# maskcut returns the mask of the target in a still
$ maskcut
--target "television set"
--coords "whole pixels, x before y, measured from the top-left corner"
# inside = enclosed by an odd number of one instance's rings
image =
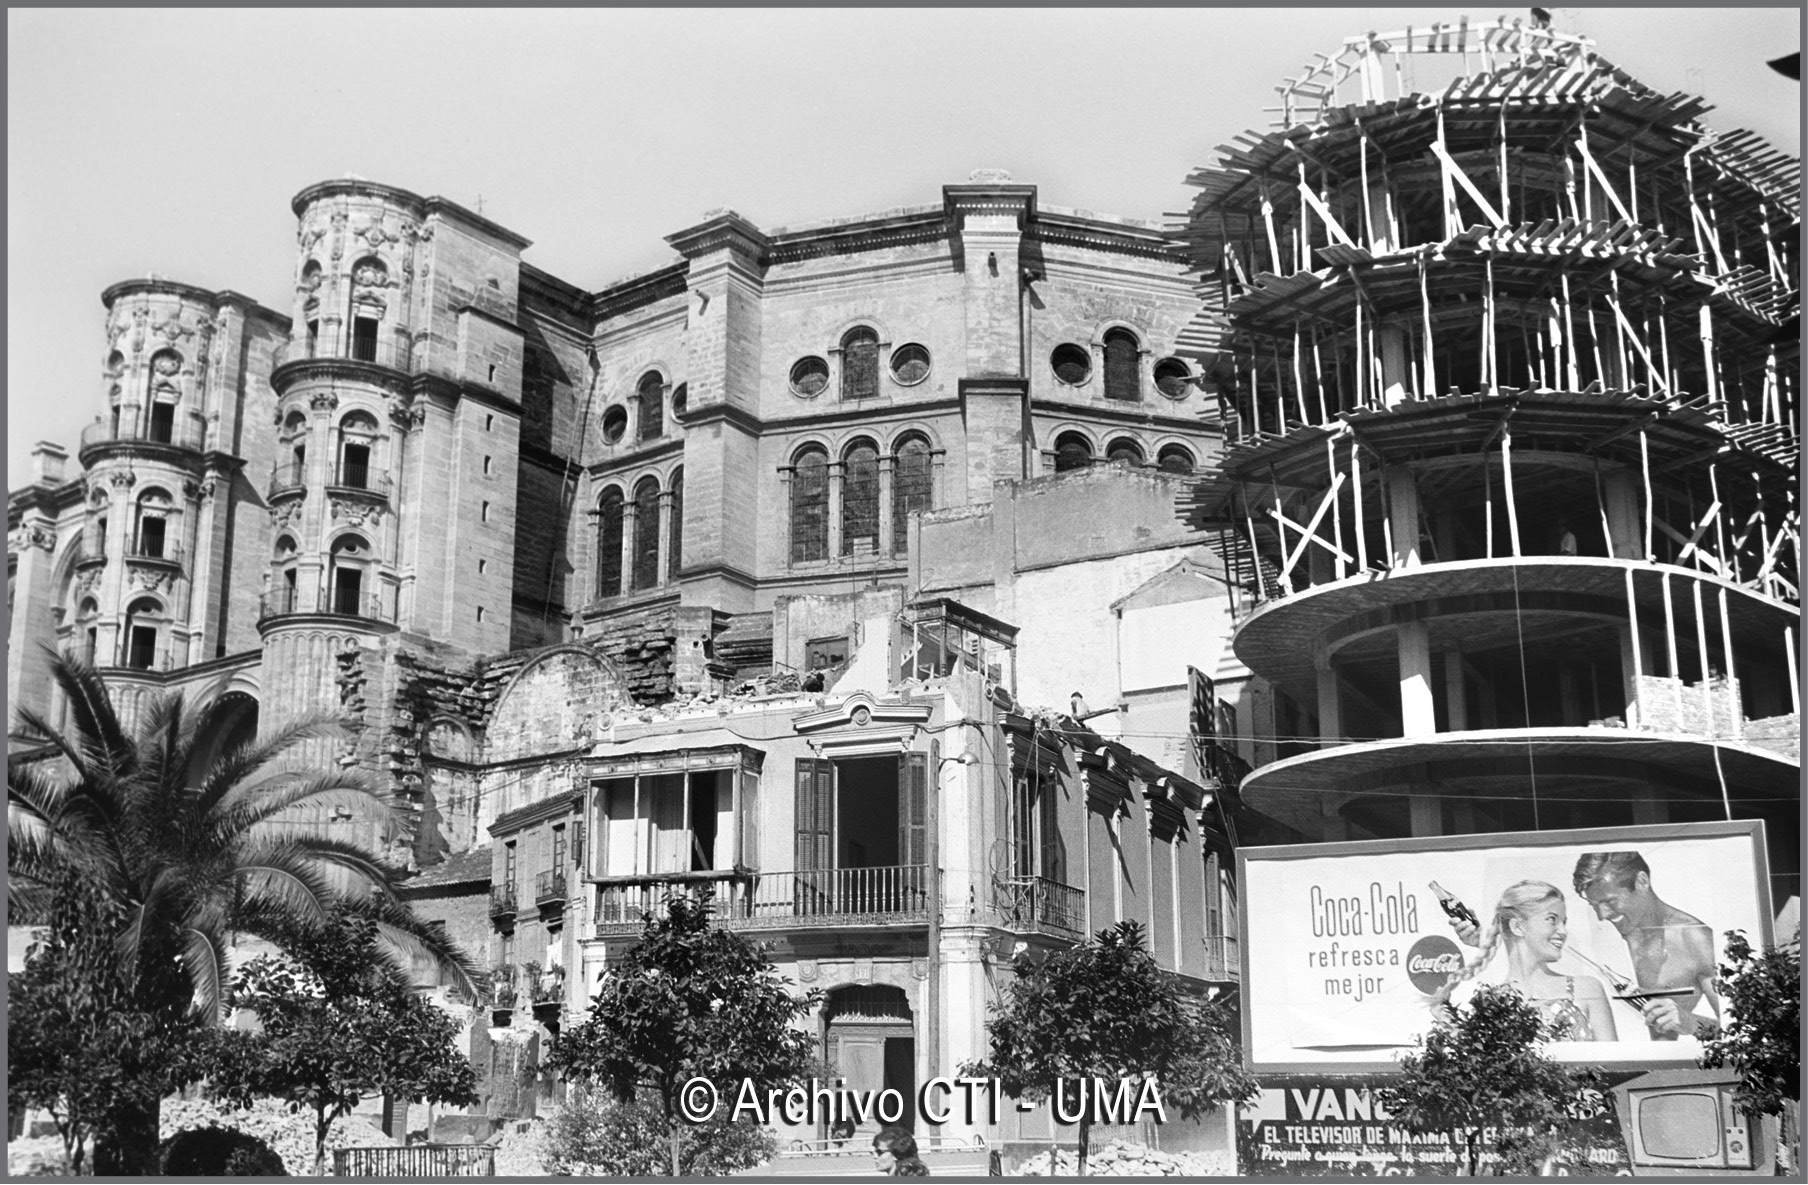
[[[1723,1073],[1710,1075],[1701,1071],[1678,1070],[1649,1073],[1627,1081],[1615,1089],[1619,1113],[1634,1173],[1723,1169],[1734,1173],[1760,1171],[1769,1157],[1760,1155],[1758,1126],[1733,1105],[1733,1083]]]

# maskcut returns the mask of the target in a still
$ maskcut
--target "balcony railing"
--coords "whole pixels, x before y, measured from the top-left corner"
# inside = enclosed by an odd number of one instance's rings
[[[774,928],[926,922],[932,903],[932,877],[928,866],[914,865],[745,874],[724,871],[717,877],[702,878],[686,875],[662,879],[654,874],[630,884],[599,884],[596,925],[619,931],[638,927],[646,915],[657,914],[666,896],[710,882],[716,889],[712,915],[719,925]]]
[[[349,335],[335,347],[329,347],[324,341],[294,340],[280,345],[274,355],[274,369],[290,363],[318,359],[373,363],[401,370],[410,370],[411,345],[397,342],[391,335],[380,333],[375,341],[359,341]]]
[[[516,890],[513,885],[500,885],[492,887],[490,894],[490,916],[495,917],[513,917],[517,910]]]
[[[305,487],[306,473],[305,462],[292,461],[285,463],[278,463],[273,466],[267,493],[269,498],[274,499],[281,496],[302,491]]]
[[[81,431],[79,449],[82,454],[111,445],[148,444],[199,451],[205,448],[205,419],[197,412],[178,412],[170,419],[147,416],[137,407],[121,407],[117,420],[96,420]]]
[[[1000,877],[995,883],[995,903],[1005,922],[1015,928],[1028,931],[1046,931],[1073,936],[1083,935],[1085,928],[1085,894],[1083,890],[1039,876]]]
[[[391,623],[395,622],[395,613],[383,605],[381,597],[377,593],[351,592],[347,590],[323,589],[311,596],[298,590],[285,589],[260,596],[258,622],[281,616],[295,614],[328,614]]]
[[[549,870],[537,873],[535,879],[535,905],[543,910],[550,905],[563,906],[566,898],[567,888],[566,875],[562,872]]]
[[[180,566],[183,561],[183,550],[178,542],[152,542],[140,539],[128,541],[125,551],[125,558],[132,561],[148,561]]]
[[[371,465],[341,464],[328,477],[329,486],[338,491],[364,492],[388,498],[391,485],[389,476],[376,470]]]

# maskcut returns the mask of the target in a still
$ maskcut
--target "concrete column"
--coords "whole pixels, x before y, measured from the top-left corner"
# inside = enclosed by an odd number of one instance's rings
[[[1342,743],[1343,730],[1338,676],[1329,655],[1320,647],[1314,658],[1317,671],[1317,707],[1321,748],[1328,748]]]
[[[1432,692],[1432,669],[1428,627],[1423,621],[1406,621],[1399,624],[1397,632],[1401,714],[1403,735],[1408,738],[1434,735],[1436,731],[1434,698]]]
[[[1409,393],[1407,385],[1410,368],[1407,351],[1405,330],[1394,326],[1382,325],[1377,332],[1382,370],[1383,404],[1391,408],[1405,401]]]
[[[1619,643],[1624,707],[1623,718],[1628,728],[1639,727],[1638,708],[1639,693],[1637,677],[1640,672],[1641,655],[1635,650],[1634,637],[1631,627],[1623,624],[1617,627]]]
[[[1604,475],[1602,485],[1602,494],[1606,512],[1613,556],[1620,560],[1643,559],[1643,536],[1640,504],[1639,482],[1633,474],[1622,470]]]
[[[1460,648],[1453,642],[1444,653],[1445,681],[1448,731],[1465,731],[1469,727],[1466,697],[1466,689]]]
[[[1442,797],[1427,788],[1419,787],[1413,789],[1410,795],[1411,834],[1415,838],[1443,835]]]
[[[1415,478],[1411,470],[1402,465],[1386,470],[1390,510],[1390,521],[1393,538],[1393,553],[1389,561],[1393,568],[1410,568],[1419,566],[1421,559],[1419,540],[1420,511]]]

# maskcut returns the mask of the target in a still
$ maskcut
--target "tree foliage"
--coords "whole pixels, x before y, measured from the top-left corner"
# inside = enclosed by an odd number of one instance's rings
[[[664,1174],[669,1169],[668,1133],[664,1110],[654,1101],[619,1102],[609,1095],[574,1090],[564,1105],[552,1114],[543,1137],[543,1165],[554,1176],[651,1176]],[[730,1120],[725,1107],[705,1123],[679,1125],[679,1168],[683,1176],[723,1176],[750,1170],[770,1160],[777,1150],[776,1137],[750,1119]]]
[[[1592,1070],[1571,1071],[1545,1056],[1540,1047],[1546,1024],[1538,1009],[1510,986],[1480,986],[1467,1006],[1448,1006],[1413,1052],[1401,1058],[1401,1074],[1376,1093],[1400,1126],[1415,1133],[1448,1133],[1453,1148],[1461,1148],[1471,1177],[1479,1171],[1485,1129],[1517,1130],[1518,1136],[1505,1142],[1523,1159],[1528,1148],[1556,1149],[1571,1120],[1605,1104],[1599,1074]]]
[[[212,1034],[166,1012],[145,1009],[122,973],[111,937],[121,928],[121,907],[97,893],[78,875],[64,873],[57,881],[46,934],[28,953],[23,971],[8,976],[8,1103],[10,1109],[43,1108],[53,1117],[72,1173],[82,1173],[90,1140],[120,1114],[153,1110],[164,1095],[199,1078],[205,1071]]]
[[[567,1081],[601,1085],[623,1104],[643,1093],[658,1105],[673,1175],[683,1173],[677,1093],[693,1076],[709,1079],[727,1103],[745,1080],[760,1092],[800,1082],[808,1072],[816,1048],[814,1035],[794,1025],[820,1001],[819,992],[794,995],[763,952],[739,935],[710,926],[710,897],[675,895],[667,899],[664,916],[648,917],[639,942],[608,972],[583,1023],[560,1036],[546,1064]]]
[[[314,1113],[317,1175],[324,1167],[327,1135],[333,1122],[354,1109],[364,1098],[380,1095],[461,1105],[477,1102],[475,1070],[453,1045],[460,1026],[446,1013],[416,995],[407,982],[379,959],[377,922],[354,912],[335,911],[322,927],[291,930],[283,945],[297,957],[265,957],[251,961],[235,979],[230,1003],[256,1013],[257,1027],[225,1035],[209,1088],[216,1097],[247,1107],[258,1097],[274,1097]]]
[[[1699,1064],[1708,1068],[1731,1066],[1740,1075],[1735,1094],[1736,1105],[1753,1114],[1779,1115],[1800,1101],[1800,1037],[1801,967],[1799,946],[1755,951],[1741,931],[1727,933],[1726,962],[1720,969],[1722,996],[1730,1019],[1723,1030],[1705,1044]]]
[[[383,939],[377,957],[402,968],[416,955],[430,955],[461,987],[474,987],[474,968],[447,936],[420,923],[394,896],[393,870],[375,850],[292,826],[296,812],[340,808],[390,834],[404,834],[408,820],[389,796],[371,791],[354,771],[313,773],[284,764],[296,744],[331,730],[326,721],[303,722],[197,763],[210,743],[211,699],[167,695],[142,704],[135,730],[124,726],[97,671],[76,660],[54,655],[51,671],[67,705],[71,727],[62,731],[25,709],[21,721],[50,739],[61,760],[8,763],[8,919],[16,925],[52,922],[64,878],[77,877],[114,908],[104,920],[113,963],[130,1006],[156,1029],[217,1023],[225,990],[227,937],[236,929],[269,938],[290,921],[318,921],[335,902],[370,897]],[[159,1101],[120,1093],[97,1123],[96,1167],[135,1175],[155,1172]],[[95,1047],[87,1056],[104,1061],[112,1051]]]
[[[963,1074],[998,1078],[1007,1091],[1030,1102],[1048,1100],[1061,1080],[1151,1078],[1158,1084],[1164,1104],[1188,1118],[1207,1113],[1220,1104],[1254,1098],[1257,1082],[1245,1071],[1227,1010],[1215,1001],[1187,997],[1175,976],[1163,971],[1145,945],[1139,924],[1124,921],[1083,943],[1038,962],[1021,953],[1013,962],[1014,978],[988,1010],[989,1057],[961,1069]],[[1084,1174],[1090,1128],[1090,1115],[1079,1122],[1079,1165]]]

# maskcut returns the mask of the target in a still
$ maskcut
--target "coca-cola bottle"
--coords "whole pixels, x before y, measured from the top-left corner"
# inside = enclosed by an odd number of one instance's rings
[[[1441,886],[1434,880],[1428,883],[1437,897],[1441,908],[1453,922],[1465,922],[1472,926],[1479,927],[1479,920],[1476,914],[1463,902]]]

